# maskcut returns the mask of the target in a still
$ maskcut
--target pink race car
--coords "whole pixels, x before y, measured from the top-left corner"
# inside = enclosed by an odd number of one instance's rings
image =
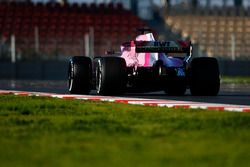
[[[164,90],[169,95],[184,95],[187,88],[190,88],[191,94],[194,95],[217,95],[220,87],[220,77],[218,63],[215,58],[205,57],[192,58],[192,46],[190,41],[156,41],[152,33],[147,30],[149,29],[141,29],[141,33],[132,41],[123,43],[121,46],[121,52],[117,53],[113,52],[113,51],[104,56],[92,59],[88,57],[78,56],[73,57],[70,59],[68,75],[69,77],[69,92],[79,94],[88,94],[91,89],[96,89],[97,94],[106,95],[122,94],[126,92],[147,92]]]

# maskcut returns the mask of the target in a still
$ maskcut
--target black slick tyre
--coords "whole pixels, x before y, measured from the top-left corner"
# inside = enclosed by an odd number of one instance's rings
[[[89,93],[91,89],[92,68],[92,66],[91,60],[89,57],[79,56],[75,56],[70,59],[68,73],[68,89],[70,93],[75,94],[89,94]]]
[[[206,57],[201,57],[199,58],[194,58],[191,63],[190,76],[190,90],[192,95],[197,96],[215,96],[218,94],[220,87],[220,78],[219,67],[218,62],[216,58]]]
[[[95,60],[96,86],[97,94],[104,95],[116,95],[123,94],[126,90],[127,78],[126,67],[126,63],[124,59],[120,57],[103,57],[99,58],[96,58]]]

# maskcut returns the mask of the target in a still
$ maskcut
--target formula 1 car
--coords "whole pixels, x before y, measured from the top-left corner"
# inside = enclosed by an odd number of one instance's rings
[[[137,36],[136,39],[122,44],[120,53],[115,53],[114,51],[110,51],[104,56],[91,58],[82,56],[76,56],[71,58],[69,64],[68,77],[69,75],[69,92],[76,94],[89,94],[92,89],[96,89],[98,95],[117,95],[129,92],[148,92],[164,90],[169,95],[185,95],[186,89],[190,89],[191,95],[214,96],[218,94],[220,87],[220,77],[218,63],[216,58],[208,57],[202,57],[192,58],[192,46],[190,41],[156,41],[152,33],[146,29],[142,29],[140,35]]]

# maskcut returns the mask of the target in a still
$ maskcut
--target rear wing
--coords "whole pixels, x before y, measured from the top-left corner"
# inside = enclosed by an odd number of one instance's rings
[[[135,41],[135,48],[137,53],[146,53],[144,52],[153,53],[190,53],[191,47],[191,42],[189,41],[176,41],[178,42],[172,41]]]

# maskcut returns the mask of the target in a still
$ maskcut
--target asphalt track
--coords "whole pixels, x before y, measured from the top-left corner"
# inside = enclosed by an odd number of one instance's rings
[[[221,89],[219,95],[214,97],[208,96],[191,96],[189,91],[187,91],[185,96],[168,96],[164,94],[164,92],[139,93],[131,93],[123,95],[122,97],[136,98],[153,99],[166,100],[191,101],[195,102],[218,103],[225,104],[246,105],[250,105],[250,85],[242,85],[226,84],[222,84]],[[51,81],[17,80],[0,80],[0,90],[16,90],[20,91],[41,92],[54,93],[67,94],[67,81]],[[96,95],[95,91],[92,91],[91,94]]]

